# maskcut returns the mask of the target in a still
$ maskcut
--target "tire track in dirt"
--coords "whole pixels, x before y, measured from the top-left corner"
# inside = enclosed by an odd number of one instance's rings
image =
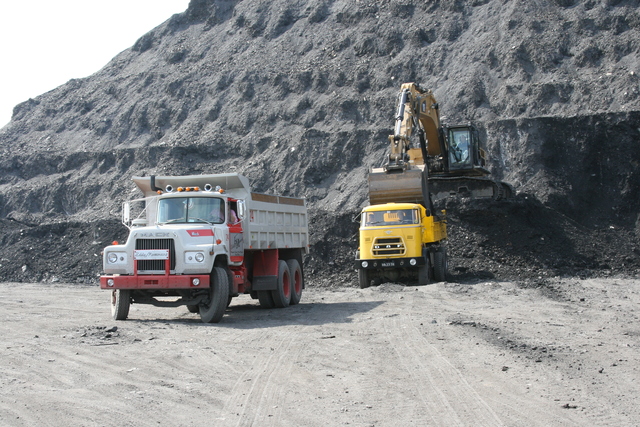
[[[412,384],[418,395],[433,424],[454,426],[463,425],[500,426],[504,425],[491,408],[468,383],[462,374],[443,357],[434,346],[429,343],[415,327],[411,319],[403,315],[383,318],[383,324],[384,330],[399,361],[409,376],[413,379]]]
[[[252,331],[253,337],[249,340],[254,348],[270,348],[272,353],[265,359],[260,357],[265,351],[258,352],[256,359],[236,380],[221,410],[221,420],[226,425],[239,427],[244,426],[280,426],[283,408],[290,403],[287,394],[282,392],[288,386],[287,380],[304,347],[296,343],[300,337],[300,323],[282,328],[274,328],[267,331],[263,329]],[[292,328],[296,328],[296,332],[292,332]],[[292,313],[292,308],[287,310]]]

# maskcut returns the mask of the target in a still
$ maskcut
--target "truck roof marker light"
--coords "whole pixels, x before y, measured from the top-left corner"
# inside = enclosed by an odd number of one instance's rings
[[[116,246],[114,245],[119,245],[119,242],[118,241],[114,241],[113,240],[112,245]]]
[[[193,188],[193,191],[200,191],[200,187],[197,187],[197,186]]]
[[[184,190],[184,188],[182,187],[178,187],[177,190],[179,192],[183,192]]]

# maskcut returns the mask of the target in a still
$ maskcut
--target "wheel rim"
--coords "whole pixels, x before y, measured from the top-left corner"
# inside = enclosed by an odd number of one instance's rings
[[[286,271],[283,275],[283,282],[282,286],[283,292],[285,297],[290,297],[291,290],[290,281],[290,277],[289,275]]]
[[[301,279],[299,271],[296,271],[294,274],[294,291],[296,294],[300,294],[302,290],[301,285]]]

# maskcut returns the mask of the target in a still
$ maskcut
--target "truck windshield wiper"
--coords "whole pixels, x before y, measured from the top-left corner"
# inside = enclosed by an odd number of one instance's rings
[[[204,222],[208,224],[212,225],[213,223],[207,220],[201,218],[195,217],[193,218],[189,218],[192,220],[196,220],[200,222]]]
[[[183,218],[173,218],[175,219],[170,219],[164,222],[160,223],[161,224],[165,224],[177,222],[183,221]]]

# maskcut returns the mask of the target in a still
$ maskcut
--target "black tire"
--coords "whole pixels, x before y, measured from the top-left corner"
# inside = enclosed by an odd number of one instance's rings
[[[187,310],[191,313],[198,313],[199,311],[199,306],[197,305],[187,305]]]
[[[430,258],[428,252],[425,251],[425,253],[423,256],[425,264],[418,268],[418,285],[428,285],[430,282],[430,272],[431,268],[430,263]]]
[[[111,306],[111,312],[113,320],[126,320],[129,312],[131,300],[131,294],[130,290],[116,289],[112,291]]]
[[[446,281],[447,273],[447,263],[446,250],[443,248],[439,248],[434,254],[434,264],[433,268],[434,274],[434,280],[437,282],[442,282]]]
[[[228,308],[232,301],[233,297],[231,296],[229,296],[228,299],[226,306]]]
[[[291,298],[291,278],[289,270],[287,263],[283,260],[279,260],[278,269],[278,278],[277,289],[272,292],[273,301],[276,308],[284,308],[289,306]]]
[[[214,267],[214,270],[211,275],[211,286],[209,290],[210,299],[208,304],[200,304],[199,308],[201,319],[203,323],[218,323],[222,318],[226,309],[229,293],[229,289],[228,276],[224,268]]]
[[[289,268],[291,283],[291,292],[290,305],[295,305],[299,303],[301,299],[302,295],[303,286],[303,276],[302,271],[298,262],[296,259],[291,259],[287,261],[288,268]]]
[[[368,270],[364,269],[358,269],[358,273],[359,283],[360,288],[363,289],[370,287],[371,283],[371,276]]]
[[[272,291],[257,291],[257,297],[262,308],[269,309],[274,308],[274,303],[272,295]]]

